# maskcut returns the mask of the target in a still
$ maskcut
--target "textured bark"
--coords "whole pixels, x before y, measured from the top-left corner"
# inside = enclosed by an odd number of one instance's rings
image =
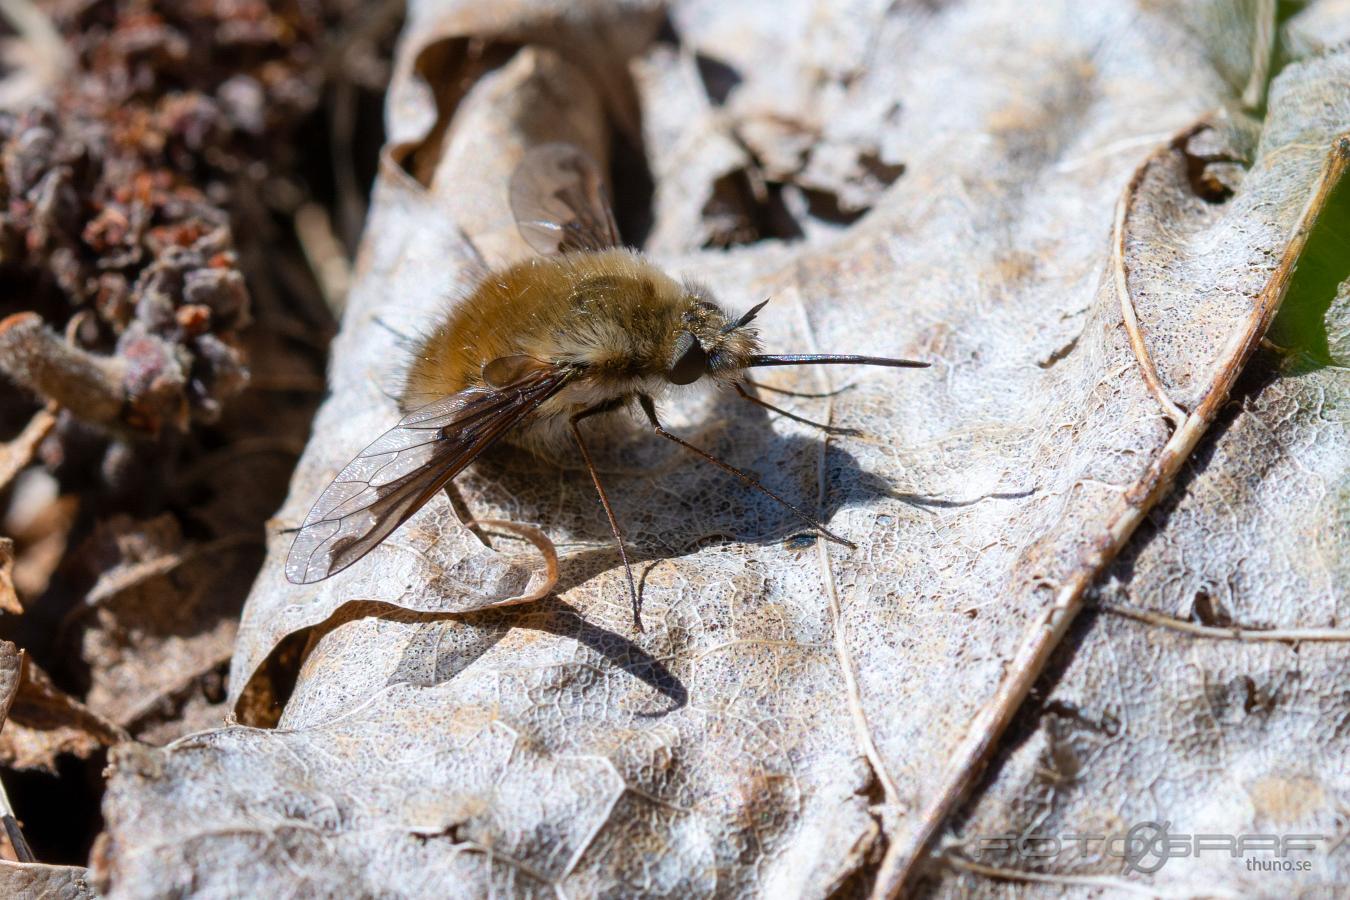
[[[1350,53],[1312,46],[1298,19],[1278,33],[1273,3],[671,4],[666,14],[647,4],[426,2],[413,3],[388,100],[389,145],[320,412],[240,625],[229,689],[239,724],[194,735],[163,749],[115,748],[96,872],[113,896],[258,893],[278,884],[305,895],[791,895],[1001,892],[1018,878],[1051,895],[1100,888],[1252,893],[1274,884],[1333,890],[1350,879],[1343,856],[1319,850],[1311,870],[1260,882],[1226,855],[1175,860],[1153,875],[1101,853],[1035,859],[979,854],[980,835],[1170,823],[1174,831],[1339,833],[1350,779],[1345,743],[1347,449],[1343,365],[1345,264],[1331,252],[1317,284],[1294,278],[1339,220],[1337,186],[1350,155]],[[576,463],[498,452],[458,482],[475,516],[538,525],[559,556],[556,584],[537,547],[486,551],[439,497],[358,566],[318,586],[290,586],[281,570],[294,526],[340,466],[393,421],[398,332],[417,332],[471,283],[478,255],[495,266],[527,252],[510,222],[505,181],[527,145],[567,139],[614,161],[619,216],[667,268],[705,282],[733,310],[772,297],[760,320],[768,348],[934,358],[926,372],[782,370],[765,383],[835,395],[790,401],[796,411],[864,434],[831,438],[719,395],[671,408],[670,425],[823,515],[857,550],[805,539],[779,510],[637,430],[604,448],[602,467],[640,563],[647,633],[630,630],[623,574],[586,476]],[[623,142],[639,142],[651,179],[648,203]],[[1297,318],[1258,349],[1287,296]],[[1326,343],[1307,345],[1310,309]]]

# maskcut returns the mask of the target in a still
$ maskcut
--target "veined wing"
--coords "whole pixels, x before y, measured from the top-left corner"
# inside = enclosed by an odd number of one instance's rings
[[[510,185],[510,203],[519,231],[528,244],[542,254],[549,255],[577,250],[600,250],[619,246],[620,240],[600,169],[591,157],[574,145],[566,143],[549,143],[534,147],[527,152],[512,177]]]
[[[285,567],[287,579],[296,584],[314,583],[342,571],[378,545],[487,448],[565,386],[571,373],[555,367],[542,367],[529,372],[516,383],[500,388],[472,387],[413,411],[354,458],[322,492],[295,537]]]

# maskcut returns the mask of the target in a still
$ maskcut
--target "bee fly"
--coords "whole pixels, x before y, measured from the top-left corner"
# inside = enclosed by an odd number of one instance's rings
[[[925,362],[854,355],[763,355],[753,321],[764,302],[733,318],[699,285],[677,282],[634,250],[622,248],[597,165],[575,145],[553,143],[529,150],[510,181],[510,204],[521,235],[541,256],[487,275],[418,345],[400,397],[404,417],[347,465],[319,497],[295,536],[285,568],[288,580],[298,584],[315,583],[347,568],[373,549],[489,447],[504,438],[527,445],[574,439],[599,496],[624,566],[637,630],[641,630],[639,600],[620,527],[588,449],[583,422],[637,403],[654,432],[763,493],[828,540],[854,547],[819,521],[761,484],[757,479],[664,429],[653,398],[704,379],[789,418],[830,429],[768,404],[746,390],[749,368],[824,363],[924,368]]]

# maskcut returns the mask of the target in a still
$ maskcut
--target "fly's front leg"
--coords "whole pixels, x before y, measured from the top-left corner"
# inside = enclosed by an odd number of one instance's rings
[[[743,385],[738,383],[735,388],[739,395],[750,402],[795,421],[818,428],[829,434],[855,436],[862,433],[856,429],[831,425],[811,420],[771,404],[746,391]]]
[[[653,429],[660,436],[677,444],[738,479],[750,487],[761,492],[792,513],[828,540],[856,550],[856,545],[830,531],[823,523],[784,499],[763,485],[753,476],[723,461],[667,431],[661,424],[652,397],[641,393],[638,397],[640,405]]]

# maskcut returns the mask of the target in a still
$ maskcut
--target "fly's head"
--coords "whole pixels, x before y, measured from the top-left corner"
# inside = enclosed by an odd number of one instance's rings
[[[738,317],[732,317],[721,308],[701,286],[688,285],[680,321],[670,339],[665,376],[670,383],[677,385],[693,384],[705,376],[721,381],[735,382],[760,348],[757,330],[751,325],[757,313],[767,301],[762,302]]]

